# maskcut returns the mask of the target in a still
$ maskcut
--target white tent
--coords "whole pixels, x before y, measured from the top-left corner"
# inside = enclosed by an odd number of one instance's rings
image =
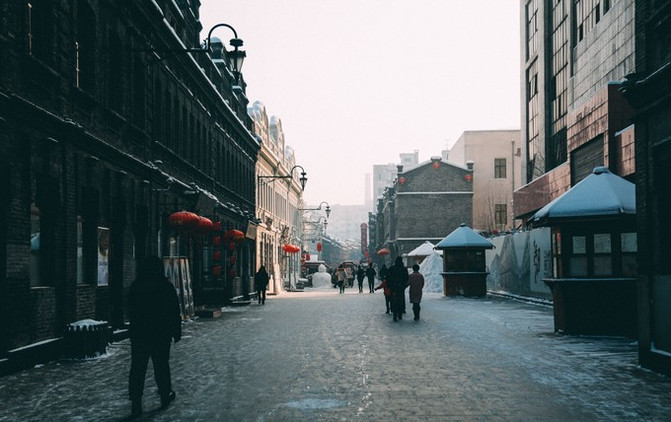
[[[435,245],[428,241],[425,241],[424,243],[413,250],[406,255],[409,257],[425,257],[430,255],[434,253],[434,249]]]

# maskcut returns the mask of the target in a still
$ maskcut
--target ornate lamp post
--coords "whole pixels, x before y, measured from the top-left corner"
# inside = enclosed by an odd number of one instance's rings
[[[326,204],[325,213],[326,211],[326,218],[329,218],[331,210],[330,206],[327,201],[322,201],[319,205],[318,207],[312,208],[299,208],[299,211],[308,211],[319,210],[323,209],[320,207],[324,204]]]

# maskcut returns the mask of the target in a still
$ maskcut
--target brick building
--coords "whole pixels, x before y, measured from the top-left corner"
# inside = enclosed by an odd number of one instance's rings
[[[440,157],[435,157],[430,160],[406,169],[399,165],[397,177],[393,187],[386,190],[383,198],[379,199],[377,211],[374,221],[376,241],[374,246],[370,246],[372,252],[385,247],[392,251],[387,257],[392,258],[406,254],[428,240],[435,244],[462,224],[472,225],[473,208],[472,170],[443,161]]]
[[[668,313],[671,306],[671,228],[667,221],[671,211],[671,113],[671,3],[667,1],[643,1],[636,1],[636,73],[630,75],[622,90],[636,112],[634,119],[636,130],[635,148],[638,242],[638,331],[639,361],[643,366],[671,374],[671,318]]]
[[[209,292],[218,291],[231,295],[234,285],[251,274],[254,259],[252,241],[241,242],[225,254],[238,254],[237,262],[221,275],[213,273],[213,234],[195,235],[177,232],[168,223],[168,215],[184,209],[218,222],[223,230],[235,228],[245,231],[255,221],[255,165],[259,144],[251,132],[244,81],[231,64],[232,53],[213,37],[211,53],[184,50],[200,47],[199,1],[195,0],[118,2],[105,0],[0,0],[0,47],[3,59],[0,65],[0,257],[0,361],[13,355],[16,348],[51,339],[56,342],[62,337],[66,324],[86,318],[108,321],[113,328],[123,328],[127,319],[125,308],[127,289],[135,276],[135,261],[149,254],[190,258],[195,302],[207,303]]]
[[[514,216],[524,222],[540,208],[559,196],[585,177],[597,166],[607,166],[614,173],[633,181],[634,165],[633,130],[630,126],[632,110],[617,92],[617,84],[629,73],[634,71],[634,0],[592,0],[588,1],[568,0],[521,0],[522,42],[522,137],[523,156],[522,185],[513,195]]]

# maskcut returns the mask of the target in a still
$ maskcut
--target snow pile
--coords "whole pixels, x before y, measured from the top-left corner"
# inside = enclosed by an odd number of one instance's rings
[[[424,277],[425,281],[424,292],[433,293],[443,293],[443,277],[441,273],[443,270],[443,258],[438,252],[434,252],[430,255],[428,255],[420,265],[420,272]]]
[[[314,288],[325,287],[332,287],[331,279],[331,275],[326,272],[326,268],[323,264],[319,264],[318,271],[312,275],[312,284]]]

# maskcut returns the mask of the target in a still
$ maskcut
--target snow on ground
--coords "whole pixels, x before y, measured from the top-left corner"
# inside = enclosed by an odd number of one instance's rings
[[[426,257],[420,265],[420,273],[424,276],[425,280],[424,292],[435,293],[443,293],[443,276],[440,274],[443,270],[443,257],[437,252],[433,252],[432,254]]]

